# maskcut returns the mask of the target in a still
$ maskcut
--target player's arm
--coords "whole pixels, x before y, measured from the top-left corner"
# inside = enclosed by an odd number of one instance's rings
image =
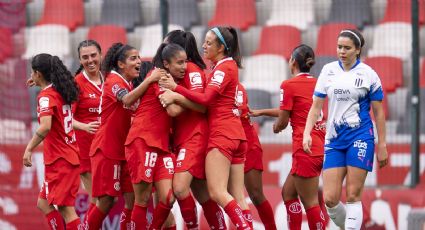
[[[73,122],[72,123],[74,130],[82,130],[87,132],[91,134],[93,134],[98,130],[100,123],[101,122],[95,121],[87,123],[80,122],[77,120],[73,118]]]
[[[278,118],[274,124],[273,127],[273,131],[274,133],[278,133],[285,129],[287,126],[289,122],[290,115],[290,111],[286,110],[280,110],[278,113]]]
[[[310,151],[312,140],[311,141],[311,136],[310,134],[313,128],[315,123],[317,122],[321,115],[321,112],[325,99],[324,97],[319,97],[315,95],[313,97],[313,102],[308,114],[307,121],[306,119],[306,124],[303,135],[303,147],[306,152],[311,154],[311,149]]]
[[[166,107],[167,114],[172,117],[175,117],[181,114],[184,110],[184,108],[179,105],[172,103],[174,104],[171,104],[167,106]]]
[[[117,93],[117,99],[122,102],[125,106],[129,107],[133,105],[134,102],[138,99],[143,96],[144,92],[145,93],[149,86],[151,84],[158,81],[160,78],[166,74],[165,70],[157,68],[153,70],[151,75],[144,80],[140,85],[130,92],[128,90],[124,90],[124,89]]]
[[[377,157],[379,164],[380,168],[384,167],[388,162],[388,155],[386,147],[386,133],[385,116],[384,107],[383,109],[382,101],[377,101],[373,100],[372,102],[371,100],[372,109],[375,117],[375,121],[377,130],[378,140],[378,148]]]
[[[35,133],[28,144],[25,150],[23,158],[23,164],[28,167],[32,166],[32,162],[31,158],[32,152],[45,138],[49,132],[51,128],[52,121],[52,117],[51,115],[48,115],[40,117],[40,124]]]
[[[279,117],[280,108],[271,108],[269,109],[257,109],[251,110],[249,111],[249,115],[252,117],[264,116],[275,117]]]

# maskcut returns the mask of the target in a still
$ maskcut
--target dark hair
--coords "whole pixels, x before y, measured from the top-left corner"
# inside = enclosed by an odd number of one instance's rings
[[[141,84],[143,82],[147,75],[154,67],[153,63],[148,61],[145,61],[141,63],[139,75],[138,77],[132,80],[133,86],[134,88]]]
[[[338,38],[341,37],[346,37],[353,41],[354,44],[357,49],[360,49],[360,51],[358,55],[357,54],[357,58],[360,58],[362,48],[365,44],[365,42],[364,38],[360,32],[361,31],[359,31],[355,29],[343,29],[338,36]]]
[[[204,69],[206,69],[206,65],[198,51],[197,46],[196,40],[194,36],[191,32],[187,32],[180,30],[173,30],[166,35],[167,41],[169,43],[174,43],[179,45],[184,48],[186,52],[188,60],[196,64],[199,68]]]
[[[236,62],[238,67],[242,69],[242,63],[241,65],[242,59],[242,55],[241,57],[240,51],[238,37],[237,31],[232,27],[216,27],[220,32],[226,44],[225,47],[224,54],[229,57],[232,57],[235,61]],[[219,38],[216,33],[217,39],[216,37],[216,41],[220,44],[224,44]],[[227,45],[227,50],[226,48]]]
[[[119,43],[114,43],[109,49],[107,52],[105,57],[102,63],[102,71],[105,77],[113,70],[118,71],[119,67],[118,66],[118,61],[124,62],[127,57],[127,51],[135,49],[134,47],[125,44]]]
[[[152,62],[153,62],[154,66],[160,68],[165,69],[163,62],[165,60],[169,62],[170,62],[172,57],[174,57],[177,53],[181,51],[185,52],[185,51],[180,45],[172,43],[166,44],[168,43],[162,43],[159,47],[156,54],[155,55]]]
[[[101,48],[99,44],[94,40],[84,40],[79,43],[77,50],[79,59],[80,59],[80,52],[82,47],[84,47],[95,46],[100,54],[101,54]],[[75,74],[76,75],[80,73],[83,69],[83,65],[82,67],[81,63],[78,69]]]
[[[59,92],[66,104],[70,104],[78,99],[78,88],[76,84],[73,76],[70,71],[66,68],[62,62],[57,56],[53,56],[45,53],[41,53],[33,57],[31,64],[33,70],[41,73],[44,79],[48,82],[52,83],[52,87]]]
[[[304,44],[302,44],[293,49],[291,56],[295,61],[298,65],[299,68],[301,72],[309,72],[312,67],[315,63],[315,56],[314,52],[312,48]]]

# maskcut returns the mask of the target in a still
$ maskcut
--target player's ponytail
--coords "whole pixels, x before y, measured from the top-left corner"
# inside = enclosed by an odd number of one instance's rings
[[[292,58],[294,59],[298,66],[300,70],[300,72],[306,73],[310,72],[310,70],[315,63],[315,56],[314,52],[312,48],[306,45],[302,44],[302,45],[295,47],[291,55]]]
[[[78,99],[78,88],[71,73],[57,56],[53,56],[49,54],[43,53],[35,56],[32,60],[32,69],[41,73],[44,79],[48,82],[52,83],[52,87],[59,92],[66,104],[70,104]]]
[[[107,52],[105,57],[102,63],[102,73],[103,73],[105,77],[113,70],[119,72],[118,61],[125,62],[126,57],[127,58],[126,54],[128,50],[136,49],[134,47],[120,43],[114,43],[109,49]]]
[[[210,30],[216,34],[218,43],[223,45],[224,47],[224,55],[228,57],[232,57],[235,62],[236,62],[238,67],[242,69],[242,57],[240,53],[239,43],[237,31],[232,27],[216,27]]]

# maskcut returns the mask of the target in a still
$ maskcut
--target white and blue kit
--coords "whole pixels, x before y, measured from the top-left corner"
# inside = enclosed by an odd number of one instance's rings
[[[328,97],[328,111],[327,132],[325,140],[325,157],[323,169],[338,167],[344,167],[348,165],[372,171],[374,155],[374,137],[373,126],[370,115],[370,111],[371,101],[382,101],[384,97],[381,82],[377,74],[372,68],[358,60],[352,68],[345,72],[340,61],[335,61],[324,66],[317,81],[315,89],[314,96],[322,98]]]

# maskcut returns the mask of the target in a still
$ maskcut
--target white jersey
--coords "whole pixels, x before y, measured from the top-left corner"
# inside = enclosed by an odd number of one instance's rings
[[[336,149],[346,148],[356,140],[366,140],[374,138],[373,131],[373,126],[370,115],[370,107],[371,101],[383,101],[383,93],[380,79],[376,73],[372,68],[358,60],[354,66],[348,71],[344,71],[341,63],[337,61],[328,64],[324,66],[317,81],[315,89],[314,96],[322,98],[328,97],[329,102],[326,140],[325,145],[328,148],[338,148]]]

